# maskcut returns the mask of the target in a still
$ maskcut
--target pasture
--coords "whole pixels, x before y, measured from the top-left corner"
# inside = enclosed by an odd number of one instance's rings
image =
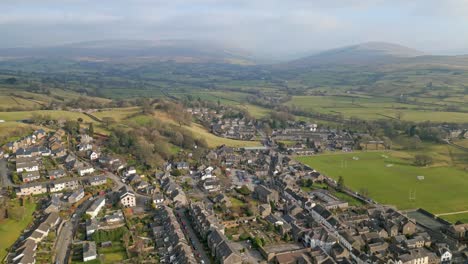
[[[189,126],[184,125],[183,127],[192,133],[195,138],[204,138],[208,144],[209,147],[212,148],[222,145],[233,147],[248,147],[261,146],[260,142],[256,141],[247,141],[230,139],[217,136],[209,132],[206,128],[199,124],[191,122],[193,123]],[[174,125],[179,125],[165,113],[160,111],[155,111],[154,115],[153,115],[156,120],[173,124]],[[138,123],[142,123],[149,122],[151,117],[147,116],[139,115],[141,116],[136,116],[130,119]]]
[[[0,119],[7,121],[17,121],[31,118],[34,114],[47,115],[54,119],[64,119],[77,120],[78,118],[82,118],[84,122],[94,122],[92,119],[82,113],[76,112],[57,110],[36,110],[34,111],[26,111],[4,112],[0,112]]]
[[[92,115],[100,119],[107,117],[113,118],[114,120],[119,121],[127,118],[138,113],[140,111],[139,107],[130,107],[126,108],[121,108],[103,109],[92,113]]]
[[[451,166],[417,167],[412,165],[412,160],[399,157],[410,155],[397,152],[359,152],[361,153],[333,154],[325,154],[316,156],[298,157],[297,160],[308,165],[326,175],[335,179],[342,175],[346,186],[356,191],[367,189],[370,197],[380,203],[394,205],[401,209],[407,209],[420,207],[437,214],[458,211],[468,210],[468,197],[467,193],[468,185],[468,172],[459,169]],[[417,176],[424,176],[424,180],[418,180]]]
[[[209,147],[212,148],[222,145],[233,147],[248,147],[261,146],[260,142],[256,141],[247,141],[237,140],[219,137],[211,133],[202,126],[193,122],[191,126],[183,126],[187,129],[193,133],[195,138],[204,138],[208,144]]]
[[[468,119],[468,113],[464,112],[450,112],[443,109],[447,106],[460,106],[459,102],[452,102],[442,101],[438,103],[432,102],[420,102],[404,103],[396,102],[394,98],[376,97],[362,97],[340,96],[294,96],[286,105],[299,107],[306,110],[327,114],[340,114],[347,118],[354,117],[369,120],[396,118],[399,116],[402,120],[424,122],[422,121],[444,122],[466,123]]]

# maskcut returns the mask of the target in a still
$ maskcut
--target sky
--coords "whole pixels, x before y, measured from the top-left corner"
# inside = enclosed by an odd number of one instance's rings
[[[396,43],[431,53],[468,53],[468,0],[269,0],[59,0],[0,0],[0,32],[1,36],[0,47],[20,47],[52,46],[68,43],[109,39],[146,40],[184,39],[221,42],[257,54],[298,54],[319,51],[369,41],[380,41]]]

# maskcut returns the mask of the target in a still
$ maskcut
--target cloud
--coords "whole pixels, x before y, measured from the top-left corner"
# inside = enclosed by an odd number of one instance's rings
[[[89,13],[87,14],[64,13],[52,12],[47,12],[49,13],[31,14],[5,14],[0,17],[0,25],[28,24],[55,24],[59,23],[68,24],[91,24],[104,23],[115,22],[122,18],[114,15],[98,14]]]
[[[460,46],[468,44],[468,36],[461,34],[467,26],[468,0],[417,0],[413,1],[401,0],[272,0],[88,0],[1,0],[0,7],[3,13],[0,17],[0,34],[9,36],[8,41],[1,41],[3,46],[28,45],[35,43],[54,45],[66,42],[114,38],[157,39],[165,38],[184,39],[205,39],[230,43],[239,47],[261,52],[295,52],[330,48],[369,40],[392,41],[425,49],[439,48],[442,38],[446,45]]]

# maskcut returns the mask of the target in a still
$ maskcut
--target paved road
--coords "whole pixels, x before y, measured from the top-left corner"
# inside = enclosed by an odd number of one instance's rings
[[[193,246],[197,259],[200,260],[204,261],[205,264],[207,264],[211,263],[210,259],[208,255],[204,249],[204,246],[200,241],[194,230],[191,225],[189,220],[186,214],[185,213],[185,208],[175,210],[177,214],[180,215],[179,222],[181,222],[181,225],[184,230],[185,234],[189,237],[191,245]],[[185,230],[184,228],[185,225]]]
[[[55,264],[63,264],[68,263],[68,259],[69,251],[68,247],[70,246],[72,242],[73,232],[73,225],[70,221],[66,221],[62,228],[58,237],[56,241],[56,246],[55,250],[56,256],[55,260],[56,260]]]
[[[7,161],[6,160],[2,158],[1,160],[0,158],[0,187],[9,187],[9,186],[13,187],[15,186],[8,175]]]
[[[137,192],[136,192],[132,186],[127,184],[123,183],[120,177],[108,171],[105,171],[104,175],[115,182],[115,187],[114,185],[113,191],[117,191],[121,188],[125,186],[134,192],[138,200],[138,198],[141,200],[147,200],[151,198],[150,195],[144,195]]]
[[[62,228],[56,241],[55,250],[56,255],[55,260],[55,264],[64,264],[68,263],[69,255],[70,257],[71,246],[73,239],[74,234],[77,228],[82,216],[90,205],[92,204],[93,200],[89,199],[80,205],[75,212],[74,216],[68,221],[66,221]]]

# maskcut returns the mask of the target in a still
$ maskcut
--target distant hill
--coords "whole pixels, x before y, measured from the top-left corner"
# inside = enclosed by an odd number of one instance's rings
[[[420,51],[396,44],[381,42],[368,42],[361,44],[343,47],[322,52],[286,63],[282,66],[304,67],[326,65],[359,65],[387,63],[396,62],[403,58],[412,58],[425,55]]]
[[[0,49],[0,59],[33,58],[61,58],[85,61],[93,61],[138,62],[169,61],[183,62],[216,63],[251,64],[250,55],[244,51],[221,44],[189,40],[161,40],[157,41],[139,40],[110,40],[106,41],[94,41],[69,44],[51,47],[35,48],[14,48]]]

